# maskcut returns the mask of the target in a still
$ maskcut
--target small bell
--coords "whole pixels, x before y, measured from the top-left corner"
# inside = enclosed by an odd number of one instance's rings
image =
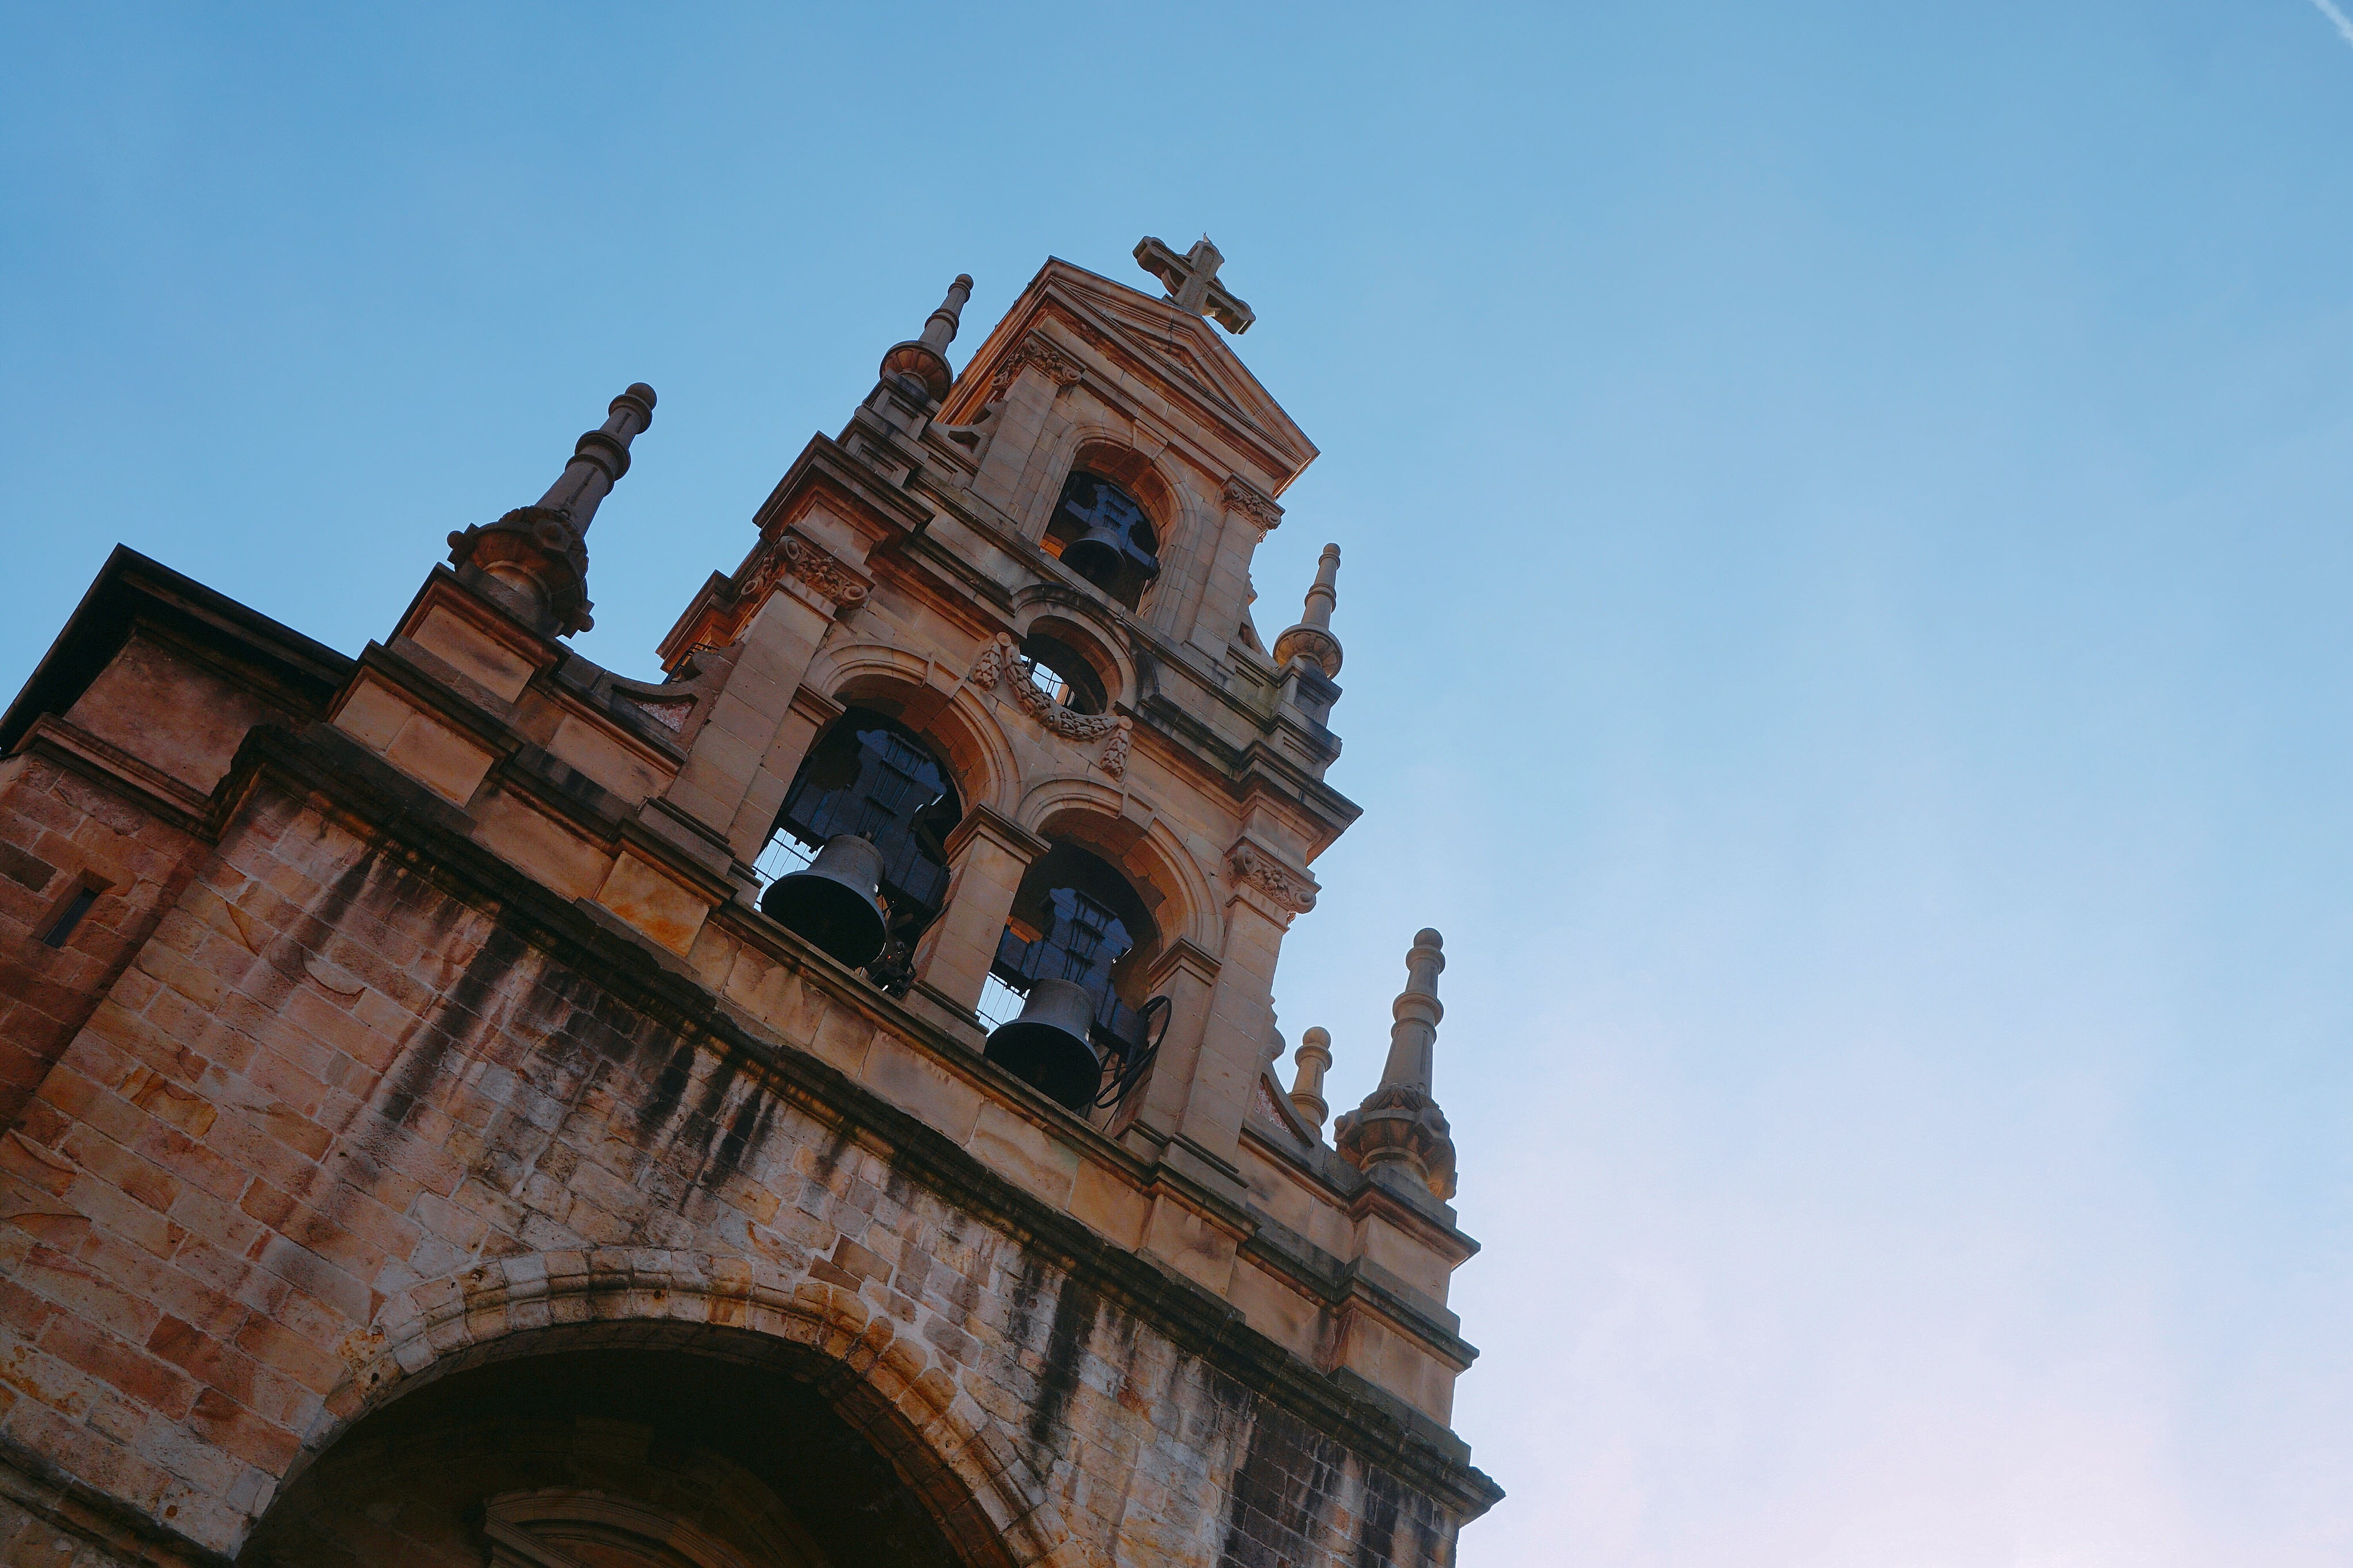
[[[1041,978],[1032,982],[1020,1015],[989,1034],[983,1055],[1070,1109],[1083,1113],[1095,1098],[1102,1082],[1102,1065],[1087,1038],[1096,1008],[1096,997],[1086,987],[1068,980]]]
[[[1156,580],[1160,573],[1149,523],[1142,507],[1120,487],[1095,475],[1076,469],[1067,479],[1058,510],[1060,518],[1083,525],[1080,537],[1064,547],[1060,559],[1071,571],[1109,593],[1115,592],[1123,577],[1131,574],[1144,584]]]
[[[857,970],[871,962],[882,950],[888,931],[877,898],[881,867],[881,851],[864,837],[842,834],[828,839],[807,868],[774,881],[761,900],[760,910],[848,967]]]

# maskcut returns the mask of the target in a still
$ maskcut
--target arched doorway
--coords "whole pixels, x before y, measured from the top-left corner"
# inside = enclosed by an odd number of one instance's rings
[[[954,1568],[1006,1560],[979,1542],[953,1543],[922,1495],[874,1440],[903,1448],[903,1436],[860,1431],[816,1381],[825,1365],[808,1352],[754,1336],[713,1331],[691,1344],[543,1348],[434,1377],[354,1424],[292,1482],[269,1510],[237,1561],[259,1568],[356,1568],[356,1564],[491,1565],[494,1568],[845,1568],[871,1563]]]

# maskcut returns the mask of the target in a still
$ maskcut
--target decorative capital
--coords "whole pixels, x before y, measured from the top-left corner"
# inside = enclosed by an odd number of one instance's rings
[[[1260,889],[1279,906],[1295,915],[1314,909],[1319,890],[1312,877],[1288,864],[1249,839],[1241,839],[1228,851],[1228,863],[1237,882],[1249,884]]]
[[[992,403],[1001,399],[1023,368],[1034,366],[1054,383],[1058,392],[1078,384],[1084,376],[1081,367],[1042,336],[1032,333],[997,363],[991,374],[988,400]]]
[[[757,584],[763,590],[783,577],[791,577],[833,603],[841,612],[864,603],[871,587],[836,557],[803,536],[788,532],[780,536]]]
[[[1270,532],[1279,526],[1284,510],[1277,502],[1237,474],[1229,478],[1220,499],[1228,509],[1239,511],[1250,518],[1262,531]]]

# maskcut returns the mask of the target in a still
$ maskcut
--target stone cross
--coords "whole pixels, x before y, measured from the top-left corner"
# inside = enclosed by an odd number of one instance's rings
[[[1180,309],[1210,318],[1237,336],[1247,331],[1255,320],[1252,310],[1218,281],[1217,274],[1224,258],[1206,235],[1183,256],[1156,237],[1147,237],[1138,242],[1133,253],[1139,265],[1165,283],[1171,300]]]

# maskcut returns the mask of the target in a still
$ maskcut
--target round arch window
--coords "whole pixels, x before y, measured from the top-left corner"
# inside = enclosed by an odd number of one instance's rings
[[[1109,702],[1105,682],[1092,662],[1070,643],[1046,633],[1036,633],[1024,639],[1020,651],[1029,663],[1029,676],[1032,685],[1043,695],[1075,712],[1087,715],[1104,713]]]

